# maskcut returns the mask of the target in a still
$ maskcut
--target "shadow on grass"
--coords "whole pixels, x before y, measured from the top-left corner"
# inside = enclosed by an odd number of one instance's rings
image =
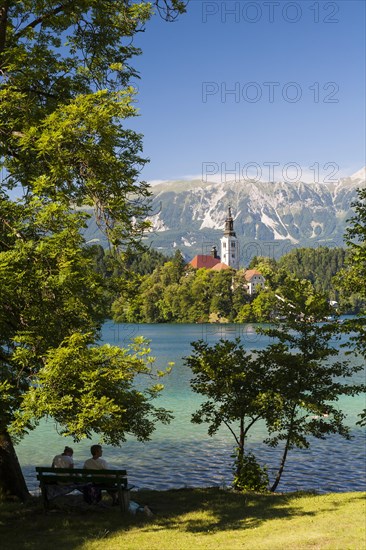
[[[112,507],[107,500],[105,507],[97,506],[90,506],[84,503],[81,497],[66,496],[57,499],[51,503],[50,511],[45,512],[41,498],[37,497],[31,499],[24,504],[4,502],[0,502],[0,544],[1,550],[71,550],[84,546],[87,548],[88,541],[105,540],[110,534],[120,531],[127,530],[134,526],[143,524],[146,519],[128,514],[122,515],[118,507]]]
[[[25,504],[0,502],[0,537],[2,550],[67,550],[81,548],[89,542],[99,540],[106,547],[104,542],[111,535],[138,527],[148,535],[151,530],[177,530],[184,532],[209,534],[219,531],[256,528],[265,522],[278,519],[289,519],[299,516],[316,516],[319,511],[315,505],[313,512],[305,512],[301,502],[301,497],[318,497],[314,494],[304,493],[278,494],[261,495],[257,494],[239,494],[214,488],[206,489],[188,489],[164,491],[141,491],[132,493],[132,499],[142,505],[148,505],[155,515],[150,518],[141,515],[121,514],[118,507],[111,507],[106,499],[107,507],[89,506],[84,504],[81,497],[64,497],[54,504],[51,510],[45,514],[40,498],[34,498]],[[338,506],[337,498],[329,498],[322,506],[320,511],[335,510]],[[361,499],[365,496],[349,495],[348,501]]]
[[[290,518],[299,515],[315,515],[315,513],[304,513],[303,509],[295,504],[298,494],[287,495],[277,494],[264,495],[260,494],[242,494],[213,488],[211,489],[189,489],[170,491],[165,492],[163,501],[159,494],[152,492],[149,499],[149,493],[146,493],[145,499],[149,507],[156,513],[160,523],[166,528],[175,528],[179,525],[179,529],[191,532],[207,532],[255,528],[267,520]]]

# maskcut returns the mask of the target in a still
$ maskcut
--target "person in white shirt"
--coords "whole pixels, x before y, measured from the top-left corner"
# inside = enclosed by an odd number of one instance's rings
[[[101,458],[103,451],[101,445],[96,444],[91,446],[90,450],[93,457],[88,459],[84,462],[84,469],[88,469],[105,470],[109,469],[106,461]],[[112,505],[118,505],[118,495],[117,490],[110,489],[106,492],[108,492],[112,498]],[[94,484],[94,488],[98,488],[98,484]]]
[[[84,469],[108,469],[108,467],[107,462],[103,459],[101,457],[103,452],[102,447],[101,445],[92,445],[90,449],[92,456],[92,458],[87,459],[84,464]]]
[[[73,456],[73,450],[71,447],[65,446],[65,448],[62,454],[57,455],[53,458],[52,465],[53,468],[72,468],[74,467]]]

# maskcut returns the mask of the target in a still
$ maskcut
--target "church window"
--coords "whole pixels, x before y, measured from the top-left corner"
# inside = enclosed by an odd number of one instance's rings
[[[232,242],[231,245],[232,248],[235,248],[235,242]]]

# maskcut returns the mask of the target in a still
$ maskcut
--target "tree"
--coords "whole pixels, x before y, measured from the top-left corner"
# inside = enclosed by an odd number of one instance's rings
[[[158,383],[148,389],[147,395],[135,388],[133,384],[136,374],[151,376],[151,365],[153,360],[149,355],[150,351],[142,337],[137,338],[126,350],[108,345],[98,346],[88,346],[91,336],[87,334],[73,333],[62,346],[48,351],[44,361],[44,367],[40,369],[35,379],[37,383],[29,388],[22,401],[21,408],[15,411],[15,419],[12,425],[12,432],[17,434],[36,426],[41,418],[50,417],[61,427],[61,433],[72,437],[77,441],[97,434],[110,444],[117,445],[126,439],[126,433],[133,433],[141,442],[150,438],[156,420],[166,423],[172,416],[164,409],[154,407],[146,396],[155,397],[163,387]]]
[[[232,292],[232,307],[233,311],[232,316],[236,322],[243,322],[238,320],[238,314],[246,304],[248,307],[251,300],[251,298],[247,291],[245,278],[243,270],[240,270],[235,273],[233,277]]]
[[[293,250],[279,259],[278,264],[282,270],[291,273],[300,279],[307,279],[312,282],[316,291],[321,292],[327,292],[331,300],[338,300],[338,295],[333,285],[332,280],[335,275],[345,264],[346,250],[342,248],[335,248],[319,247],[317,248],[301,248]]]
[[[364,386],[343,382],[363,367],[359,365],[351,366],[348,361],[337,361],[338,349],[331,344],[340,332],[339,323],[318,323],[330,313],[331,309],[325,296],[315,292],[309,281],[293,279],[287,281],[285,286],[279,290],[278,308],[279,318],[274,320],[274,326],[259,331],[277,340],[260,353],[258,358],[272,373],[273,390],[277,396],[276,404],[277,409],[268,425],[269,435],[266,441],[270,446],[276,446],[283,440],[284,447],[281,461],[276,478],[271,488],[273,492],[280,482],[289,450],[295,447],[309,448],[309,435],[322,440],[329,434],[338,434],[349,439],[349,429],[344,423],[345,415],[334,405],[341,395],[355,395],[364,390]]]
[[[118,280],[118,297],[113,302],[111,306],[111,310],[114,321],[118,323],[121,322],[127,322],[134,323],[142,321],[141,316],[142,300],[140,292],[140,288],[143,283],[143,277],[135,273],[131,272],[131,276],[120,277]]]
[[[221,340],[212,347],[202,341],[192,342],[193,354],[185,358],[185,363],[192,371],[191,387],[193,391],[208,398],[192,416],[192,422],[199,424],[209,423],[208,433],[211,437],[217,432],[221,425],[225,425],[232,435],[236,443],[235,462],[235,488],[263,489],[263,482],[265,476],[259,467],[259,476],[250,484],[245,480],[248,474],[247,465],[254,466],[250,454],[245,452],[247,434],[255,423],[261,419],[270,417],[273,406],[271,386],[267,369],[263,363],[259,362],[251,355],[247,353],[238,340]]]
[[[260,291],[258,295],[256,295],[251,305],[251,310],[254,317],[257,322],[264,322],[269,320],[273,318],[277,306],[277,302],[274,291],[266,289]]]
[[[348,321],[342,325],[344,332],[351,333],[350,341],[353,345],[354,350],[365,358],[366,356],[366,310],[365,306],[366,296],[365,280],[366,276],[366,188],[362,189],[358,189],[358,199],[353,206],[355,210],[355,216],[349,220],[350,225],[345,236],[348,249],[348,254],[345,268],[341,270],[336,279],[336,283],[341,290],[349,296],[356,292],[360,295],[363,300],[363,307],[358,318]],[[360,415],[361,419],[358,424],[362,426],[366,425],[366,407]]]
[[[165,262],[169,261],[169,258],[153,248],[149,248],[143,251],[139,250],[129,250],[127,254],[124,255],[123,262],[127,264],[129,272],[135,273],[141,275],[148,275],[152,273],[156,267],[163,265]]]
[[[13,447],[12,436],[20,437],[35,425],[43,415],[51,415],[60,423],[61,431],[79,439],[97,431],[115,445],[128,432],[145,439],[150,435],[156,419],[168,421],[167,413],[153,407],[150,402],[160,385],[137,393],[132,386],[134,374],[152,372],[141,343],[126,355],[118,348],[96,345],[105,312],[104,284],[80,235],[86,218],[83,208],[93,206],[100,227],[105,231],[112,246],[124,247],[138,240],[146,227],[150,191],[146,183],[139,181],[139,174],[146,161],[141,157],[142,136],[128,129],[125,120],[137,114],[133,104],[134,89],[128,85],[131,77],[138,75],[128,61],[139,52],[131,40],[153,13],[151,4],[145,1],[121,0],[25,1],[5,0],[0,8],[0,167],[3,178],[0,198],[0,489],[25,499],[27,491]],[[158,0],[154,2],[170,20],[185,9],[180,0]],[[12,201],[9,194],[15,188],[20,198]],[[75,412],[81,421],[77,425]]]
[[[186,268],[185,274],[181,279],[179,287],[179,308],[180,310],[178,320],[185,322],[208,322],[211,297],[212,295],[212,280],[214,273],[204,268],[196,270]]]
[[[228,269],[216,272],[212,280],[212,296],[210,306],[210,313],[215,313],[224,318],[230,318],[232,311],[232,296],[233,274],[233,269]]]

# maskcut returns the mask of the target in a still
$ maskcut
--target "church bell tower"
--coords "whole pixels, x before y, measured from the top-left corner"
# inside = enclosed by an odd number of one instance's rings
[[[221,261],[231,267],[235,269],[239,269],[239,249],[238,242],[234,228],[234,224],[231,212],[231,208],[229,205],[228,211],[228,215],[225,221],[224,235],[221,239]]]

